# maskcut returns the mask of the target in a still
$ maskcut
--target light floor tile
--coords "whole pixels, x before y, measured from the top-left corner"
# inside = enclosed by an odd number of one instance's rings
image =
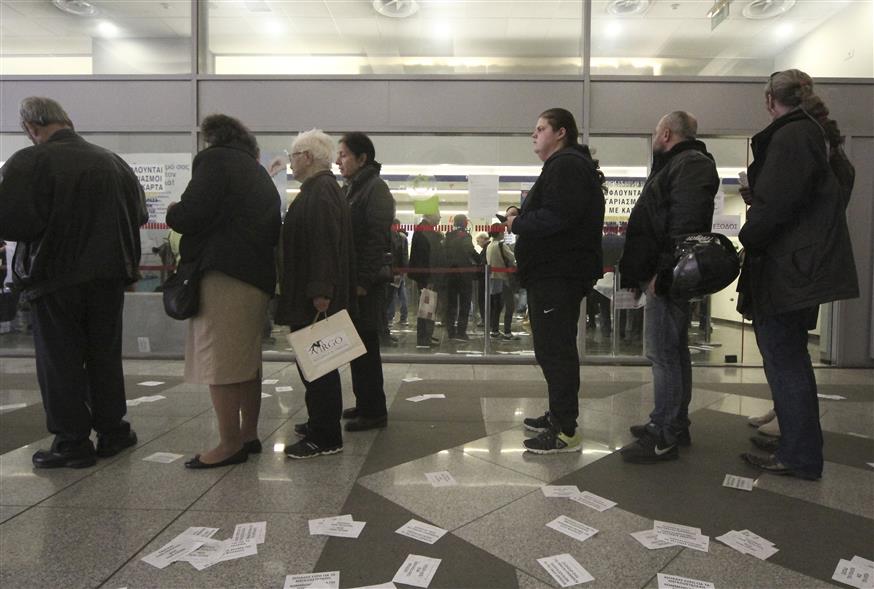
[[[35,507],[0,525],[0,554],[2,558],[0,569],[0,587],[97,587],[108,578],[157,533],[179,515],[179,511],[165,510],[136,510],[82,509]]]
[[[32,456],[37,450],[50,448],[53,437],[48,437],[33,444],[27,445],[0,456],[0,504],[26,506],[35,505],[72,484],[91,475],[101,468],[107,464],[99,462],[96,466],[82,469],[35,469],[32,464]]]
[[[659,572],[713,583],[718,589],[745,589],[756,588],[781,589],[824,589],[835,585],[796,572],[767,561],[762,561],[723,545],[711,538],[708,553],[685,549]],[[657,577],[653,573],[653,578],[644,589],[658,589]]]
[[[151,441],[148,445],[151,452],[166,452],[192,454],[205,451],[216,446],[219,442],[218,425],[214,413],[211,410],[185,422]],[[285,423],[284,419],[263,418],[259,422],[259,433],[262,437],[269,436]]]
[[[457,450],[447,450],[358,479],[360,484],[445,529],[453,529],[539,488],[542,481],[473,457]],[[424,473],[448,471],[458,483],[454,486],[442,487],[432,487]]]
[[[602,457],[610,454],[612,450],[605,445],[584,439],[582,452],[578,452],[549,455],[538,455],[525,451],[523,441],[531,437],[531,433],[527,433],[520,427],[512,429],[458,446],[456,449],[477,458],[537,479],[545,484],[569,474]]]
[[[282,587],[286,575],[313,571],[325,543],[325,537],[309,535],[306,515],[275,513],[188,511],[142,549],[119,571],[106,582],[105,587],[122,587],[213,588],[224,587]],[[176,562],[163,569],[157,569],[139,559],[158,549],[190,526],[220,527],[214,538],[222,540],[232,536],[235,524],[266,521],[266,540],[258,546],[258,554],[217,564],[203,571],[198,571],[188,563]]]
[[[198,470],[192,470],[184,468],[185,457],[168,464],[146,461],[142,459],[154,452],[146,446],[77,482],[45,501],[42,505],[56,507],[77,507],[135,509],[186,509],[234,467]]]
[[[822,478],[818,481],[802,481],[793,477],[783,477],[764,474],[758,478],[757,486],[762,489],[868,518],[874,520],[874,469],[866,470],[826,461],[824,465]]]
[[[12,506],[0,505],[0,524],[8,520],[22,512],[28,508],[27,506]]]
[[[552,583],[551,577],[537,562],[538,558],[569,552],[596,580],[589,586],[607,588],[642,587],[655,571],[659,569],[676,556],[680,549],[676,547],[654,550],[648,550],[631,537],[629,533],[652,528],[653,521],[616,507],[600,513],[568,499],[548,498],[537,491],[464,526],[453,533],[473,544],[488,550],[503,560],[543,582]],[[599,530],[597,534],[582,542],[546,527],[547,523],[562,515],[567,516]]]

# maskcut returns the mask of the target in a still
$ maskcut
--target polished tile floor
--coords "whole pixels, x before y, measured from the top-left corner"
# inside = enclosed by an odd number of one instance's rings
[[[128,415],[141,441],[135,448],[83,470],[32,470],[31,453],[47,444],[32,358],[0,358],[0,585],[4,588],[283,587],[286,575],[339,570],[340,588],[389,583],[409,554],[441,559],[430,588],[539,588],[559,586],[536,559],[568,553],[595,578],[583,587],[656,588],[658,572],[711,582],[718,588],[795,588],[843,586],[830,579],[840,559],[874,556],[874,370],[818,369],[819,392],[846,398],[821,401],[827,465],[821,482],[756,474],[737,457],[750,448],[746,415],[764,412],[771,404],[761,368],[695,368],[694,375],[692,446],[682,450],[678,461],[648,466],[624,464],[615,450],[631,440],[627,427],[645,420],[651,405],[651,373],[644,367],[583,366],[580,415],[584,452],[536,457],[522,451],[521,417],[544,411],[546,386],[536,366],[385,364],[384,370],[390,407],[389,427],[383,431],[346,434],[343,454],[293,462],[282,454],[283,443],[294,440],[293,424],[306,418],[302,386],[293,363],[266,362],[264,396],[260,431],[266,451],[235,467],[193,472],[182,468],[183,458],[167,464],[142,460],[158,451],[188,456],[213,444],[218,437],[206,388],[183,383],[181,361],[125,361],[128,400],[157,394],[164,398],[130,407]],[[266,521],[266,539],[256,555],[220,563],[201,571],[182,561],[159,570],[141,560],[193,525],[220,528],[214,538],[229,538],[238,523]],[[697,527],[711,539],[707,553],[677,546],[648,550],[629,534],[653,528],[654,519]],[[748,529],[774,543],[779,551],[765,561],[742,554],[714,539],[727,531]],[[367,523],[358,538],[310,536],[307,520],[345,514]],[[618,503],[602,513],[571,500],[544,497],[542,485],[572,485]],[[412,518],[448,530],[435,544],[426,544],[394,532]],[[545,526],[562,514],[599,530],[581,542]],[[721,486],[726,473],[757,479],[751,493]],[[457,485],[433,487],[424,475],[448,470]],[[344,401],[352,405],[348,371],[343,371]],[[406,400],[421,394],[444,394],[446,399]]]

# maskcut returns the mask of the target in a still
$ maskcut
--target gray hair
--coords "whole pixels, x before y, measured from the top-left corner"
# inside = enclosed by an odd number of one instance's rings
[[[31,96],[23,99],[20,104],[20,113],[21,121],[33,125],[46,126],[52,124],[60,124],[72,128],[73,124],[69,117],[60,104],[52,98]]]
[[[675,111],[670,113],[663,118],[664,125],[675,135],[687,140],[692,140],[696,138],[697,134],[697,121],[693,114],[683,111]]]
[[[320,129],[312,129],[300,133],[293,142],[292,147],[292,152],[305,151],[311,155],[316,166],[330,169],[335,159],[335,145],[331,138]]]

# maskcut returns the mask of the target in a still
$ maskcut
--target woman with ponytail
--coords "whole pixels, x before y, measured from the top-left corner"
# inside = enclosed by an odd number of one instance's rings
[[[748,170],[749,188],[741,191],[749,207],[739,238],[746,251],[739,287],[738,310],[752,320],[782,435],[769,456],[746,453],[741,456],[747,463],[764,471],[815,480],[822,476],[823,456],[816,382],[807,348],[808,331],[816,326],[819,304],[858,296],[858,284],[845,212],[853,184],[853,169],[842,150],[843,137],[824,102],[815,94],[813,80],[801,70],[788,70],[772,74],[765,88],[766,107],[773,122],[752,138],[753,161]]]

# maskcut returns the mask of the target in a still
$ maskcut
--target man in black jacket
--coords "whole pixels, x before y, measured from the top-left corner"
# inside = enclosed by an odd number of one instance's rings
[[[13,282],[32,309],[37,370],[49,431],[55,435],[51,449],[36,451],[32,463],[38,468],[87,467],[96,463],[95,450],[90,438],[92,427],[98,434],[96,456],[109,457],[136,443],[137,437],[124,419],[126,404],[121,356],[122,316],[125,286],[137,280],[141,246],[138,228],[148,219],[143,190],[132,170],[118,155],[87,142],[74,131],[72,123],[60,104],[48,98],[28,97],[20,103],[21,126],[35,145],[16,152],[0,171],[0,238],[19,241],[14,261]]]
[[[447,287],[448,303],[446,307],[446,319],[447,333],[450,339],[465,341],[469,339],[467,332],[473,286],[473,274],[463,270],[477,267],[478,257],[469,232],[467,228],[468,220],[465,214],[457,214],[453,220],[453,231],[447,233],[444,244],[447,263],[450,268],[462,269],[458,272],[450,271],[447,277]]]
[[[720,184],[714,160],[701,141],[696,140],[697,120],[688,112],[676,111],[662,117],[656,128],[653,143],[653,165],[641,194],[630,215],[620,269],[623,286],[646,292],[645,327],[647,356],[652,362],[655,406],[648,424],[631,427],[631,432],[638,440],[620,450],[626,462],[647,463],[678,458],[677,445],[690,445],[688,408],[691,397],[691,357],[688,349],[687,330],[689,319],[689,301],[670,296],[675,241],[680,235],[699,232],[710,232],[715,196]]]
[[[409,264],[411,271],[409,275],[416,283],[420,291],[427,288],[437,291],[439,286],[443,284],[443,278],[432,269],[442,267],[444,263],[443,241],[444,237],[437,227],[440,220],[439,214],[425,214],[420,224],[416,226],[412,240],[409,259]],[[435,321],[430,319],[417,318],[417,349],[424,349],[429,348],[436,343],[433,336]]]

